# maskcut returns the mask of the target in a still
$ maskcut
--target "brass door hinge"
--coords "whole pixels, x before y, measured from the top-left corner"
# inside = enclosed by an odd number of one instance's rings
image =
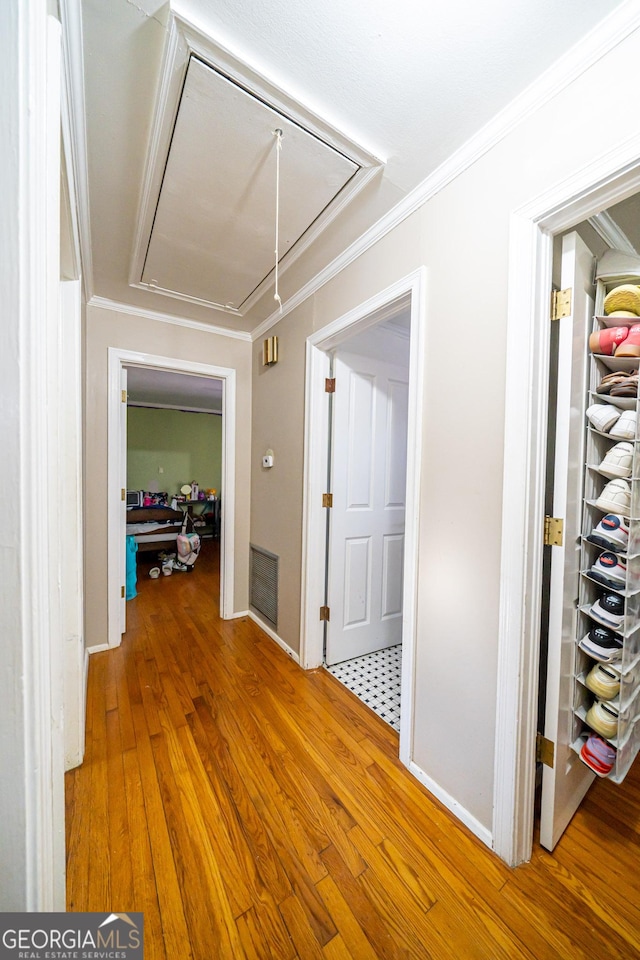
[[[121,598],[125,599],[125,586],[122,586],[121,589]]]
[[[320,606],[320,621],[330,621],[330,609],[327,605]]]
[[[124,501],[126,500],[126,492],[125,488],[122,488],[121,491],[121,500]]]
[[[551,320],[557,320],[571,315],[572,303],[572,288],[567,288],[560,291],[553,291],[551,298]]]
[[[554,768],[554,758],[555,746],[553,742],[546,738],[541,733],[537,733],[536,740],[536,762],[540,762],[549,767]]]
[[[322,506],[330,508],[333,506],[333,498],[332,493],[324,493],[322,496]]]
[[[545,516],[544,521],[544,545],[559,546],[563,545],[563,529],[564,523],[563,519]]]
[[[126,390],[122,390],[121,393],[121,401],[124,403],[128,402],[127,401],[127,392]]]
[[[336,384],[336,378],[325,378],[325,392],[330,393],[334,393]]]

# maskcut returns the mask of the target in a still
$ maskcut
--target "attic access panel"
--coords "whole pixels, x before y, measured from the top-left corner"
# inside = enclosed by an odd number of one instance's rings
[[[280,260],[289,251],[359,170],[359,165],[196,57],[190,56],[141,278],[144,284],[239,312],[247,300],[273,270],[275,258],[276,164],[276,128],[283,130],[280,164]]]

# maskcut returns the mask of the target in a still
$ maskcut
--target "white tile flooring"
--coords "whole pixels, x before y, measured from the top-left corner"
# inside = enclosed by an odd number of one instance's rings
[[[400,728],[401,648],[401,644],[331,666],[326,667],[335,677],[354,693],[383,719],[399,732]]]

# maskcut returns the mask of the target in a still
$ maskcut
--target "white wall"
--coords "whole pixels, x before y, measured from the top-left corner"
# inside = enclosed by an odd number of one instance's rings
[[[280,353],[295,352],[297,366],[303,367],[303,339],[422,264],[427,266],[427,320],[420,542],[420,582],[413,760],[454,803],[460,805],[485,834],[492,830],[498,621],[500,574],[507,286],[510,212],[569,177],[627,137],[640,133],[635,66],[640,55],[640,36],[632,35],[527,119],[415,213],[268,332],[280,336]],[[277,551],[279,532],[285,521],[291,544],[298,544],[301,519],[301,486],[281,501],[271,489],[269,516],[262,515],[273,478],[253,473],[254,527],[263,547]],[[280,378],[275,371],[254,376],[254,412],[267,405],[280,433],[300,436],[299,412],[303,405],[303,389],[298,372]],[[254,451],[261,450],[270,434],[257,414],[254,423]],[[297,578],[297,556],[283,556],[282,579]],[[298,627],[294,606],[288,612],[292,635]],[[299,474],[298,446],[295,457],[296,485]]]

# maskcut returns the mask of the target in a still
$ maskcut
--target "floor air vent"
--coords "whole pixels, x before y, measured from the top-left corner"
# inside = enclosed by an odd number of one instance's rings
[[[251,545],[250,586],[250,606],[266,620],[275,630],[277,627],[278,603],[278,571],[279,557],[261,548]]]

